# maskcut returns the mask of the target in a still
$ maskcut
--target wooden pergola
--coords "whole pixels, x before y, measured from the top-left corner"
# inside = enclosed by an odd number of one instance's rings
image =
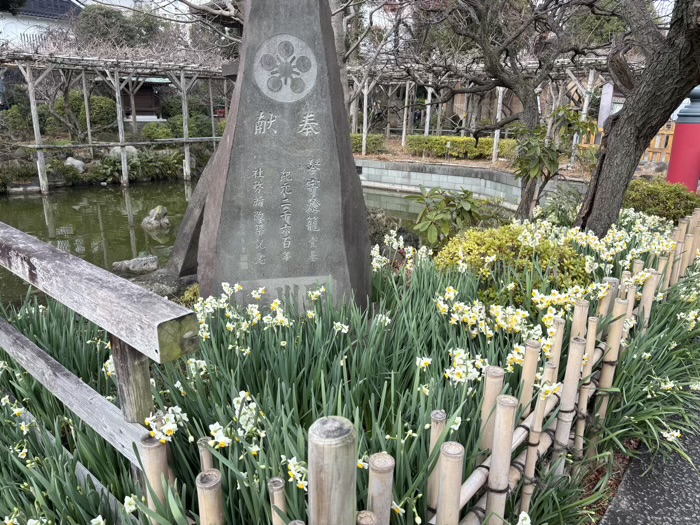
[[[220,67],[208,67],[204,65],[143,60],[113,59],[99,57],[83,57],[17,52],[2,52],[0,56],[0,66],[7,68],[17,68],[22,74],[27,84],[35,142],[29,147],[36,150],[38,173],[42,194],[49,191],[44,150],[53,149],[69,149],[77,147],[96,148],[120,147],[122,173],[121,184],[128,187],[128,161],[126,147],[169,144],[183,144],[185,158],[182,171],[186,180],[191,179],[190,144],[201,142],[212,142],[215,146],[220,137],[216,136],[216,124],[214,114],[214,100],[211,81],[222,81],[226,102],[226,114],[228,110],[229,77],[223,74]],[[63,146],[43,144],[40,128],[36,89],[52,71],[77,71],[81,80],[86,115],[87,143]],[[126,141],[124,123],[124,107],[122,93],[128,94],[134,109],[134,94],[143,86],[146,78],[165,77],[178,89],[182,100],[183,128],[183,138],[148,141]],[[114,92],[117,113],[118,143],[97,142],[93,140],[91,124],[89,92],[87,88],[87,75],[94,75],[104,81]],[[212,130],[211,137],[189,138],[188,94],[197,81],[206,81],[208,85],[209,103]],[[132,108],[132,119],[137,119]]]

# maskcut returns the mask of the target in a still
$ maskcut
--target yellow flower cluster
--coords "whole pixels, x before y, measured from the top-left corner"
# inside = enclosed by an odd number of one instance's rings
[[[444,375],[453,385],[463,384],[467,382],[475,381],[480,381],[485,367],[488,366],[488,361],[479,355],[476,356],[472,359],[468,351],[460,348],[453,348],[449,353],[451,360],[451,367],[445,370]]]

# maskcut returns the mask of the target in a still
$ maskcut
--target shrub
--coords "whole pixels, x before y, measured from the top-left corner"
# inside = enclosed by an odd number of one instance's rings
[[[142,137],[151,140],[164,139],[168,139],[173,138],[173,134],[171,128],[166,124],[155,122],[150,122],[143,126],[141,133]]]
[[[183,294],[176,302],[187,308],[192,309],[198,301],[200,297],[200,288],[199,284],[193,284],[187,288]]]
[[[530,282],[526,287],[524,282],[519,283],[517,289],[524,290],[530,287],[537,290],[546,280],[553,288],[565,289],[575,285],[587,285],[591,279],[586,269],[585,261],[570,243],[561,245],[545,239],[540,241],[536,247],[523,243],[520,239],[525,229],[522,225],[510,224],[499,228],[485,229],[471,229],[456,236],[438,254],[435,259],[436,267],[443,270],[467,268],[481,276],[481,288],[480,295],[484,301],[501,301],[504,297],[502,282],[513,282],[517,279]],[[516,295],[515,298],[518,303],[526,298]],[[502,273],[508,271],[507,276]]]
[[[648,180],[636,179],[630,184],[625,195],[624,206],[632,208],[638,211],[667,218],[677,223],[679,219],[691,214],[696,207],[700,207],[700,196],[688,191],[687,187],[681,184],[670,184],[661,179]]]
[[[437,157],[443,157],[447,156],[464,159],[490,159],[492,155],[494,139],[488,137],[480,138],[478,144],[475,138],[469,137],[429,136],[413,135],[407,137],[407,149],[411,155],[418,156],[426,155]],[[501,139],[499,143],[499,157],[510,158],[515,158],[516,141],[511,139]]]
[[[3,173],[0,173],[0,194],[6,193],[7,192],[7,188],[9,184],[9,180],[7,176]]]
[[[382,134],[369,134],[367,137],[367,154],[374,154],[381,153],[386,151],[385,140],[385,136]],[[351,134],[352,145],[353,153],[360,154],[362,153],[362,134]]]
[[[54,179],[62,180],[69,184],[74,184],[81,181],[81,175],[77,169],[73,166],[65,165],[64,161],[57,159],[50,162],[47,166],[47,174]]]
[[[116,102],[111,98],[100,96],[90,96],[90,118],[92,127],[102,127],[116,124],[117,113],[116,112]],[[74,90],[69,93],[69,103],[71,112],[75,115],[79,117],[81,129],[86,129],[87,120],[83,94],[80,91]],[[65,102],[62,98],[56,102],[55,111],[59,116],[66,116]],[[51,118],[53,127],[60,129],[63,125]]]
[[[191,114],[189,118],[189,134],[190,138],[197,137],[210,137],[212,132],[210,118],[206,115],[198,113],[196,114]],[[167,120],[174,136],[178,138],[183,138],[183,119],[182,115],[178,115]]]
[[[10,132],[21,133],[27,132],[31,130],[31,120],[27,118],[27,115],[24,111],[23,107],[18,105],[14,105],[10,109],[0,112],[1,125],[3,129],[5,129]]]
[[[220,138],[224,134],[227,122],[228,121],[224,119],[219,121],[216,126],[217,134]]]
[[[182,171],[182,154],[178,152],[162,152],[140,151],[135,155],[128,156],[129,181],[156,181],[177,179]],[[108,156],[103,159],[100,166],[93,169],[89,174],[90,180],[100,180],[112,183],[120,182],[121,176],[121,161],[119,157],[112,157]]]
[[[10,166],[2,169],[4,175],[9,185],[10,183],[19,184],[30,184],[36,182],[38,179],[38,174],[36,165],[28,163],[26,164],[22,164],[18,166]]]

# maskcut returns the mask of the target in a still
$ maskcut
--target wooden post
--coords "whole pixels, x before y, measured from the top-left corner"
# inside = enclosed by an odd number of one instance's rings
[[[153,511],[157,511],[158,501],[161,504],[166,504],[164,481],[167,481],[168,472],[167,447],[158,440],[147,435],[141,441],[141,459],[143,464],[144,474],[148,485],[146,489],[148,508]]]
[[[505,88],[500,86],[497,89],[498,96],[497,101],[496,122],[499,122],[502,118],[503,107],[503,103]],[[499,154],[500,138],[501,132],[500,128],[495,130],[494,135],[493,149],[492,156],[492,163],[494,163],[498,160]]]
[[[114,75],[113,86],[115,90],[115,96],[117,119],[120,153],[122,177],[121,182],[122,186],[129,187],[128,155],[124,145],[125,141],[124,116],[122,93],[122,89],[123,85],[120,78],[118,69],[113,72]],[[129,76],[126,81],[131,77]]]
[[[446,442],[441,446],[439,464],[440,474],[439,495],[436,519],[437,525],[458,525],[460,508],[460,492],[465,451],[461,444],[454,442]]]
[[[678,236],[678,240],[681,241],[683,240],[685,236],[688,232],[689,219],[686,217],[679,219],[678,225],[679,231]]]
[[[633,261],[632,270],[632,276],[635,276],[644,270],[644,261],[640,260],[641,259],[637,259]]]
[[[152,413],[153,409],[150,380],[150,359],[116,337],[110,335],[111,349],[116,375],[121,409],[127,422],[143,424],[146,418]]]
[[[424,132],[424,136],[429,136],[430,132],[430,126],[432,106],[432,89],[429,85],[427,89],[426,112],[426,119]],[[432,78],[431,81],[432,83]]]
[[[518,400],[511,396],[500,395],[497,401],[496,418],[492,457],[487,485],[487,499],[485,525],[507,524],[504,518],[505,508],[509,488],[508,475],[511,460],[512,440],[516,409],[518,405]]]
[[[378,525],[377,517],[373,512],[365,510],[366,511],[360,511],[357,515],[357,522],[356,520],[357,525]]]
[[[677,284],[680,276],[680,270],[684,249],[684,242],[680,241],[682,242],[677,242],[675,251],[670,280],[670,286]]]
[[[698,256],[697,252],[700,247],[700,216],[699,221],[694,229],[693,233],[694,241],[692,249],[691,264],[695,261]]]
[[[480,445],[480,451],[489,452],[493,442],[493,436],[495,420],[494,412],[497,398],[500,395],[503,388],[505,372],[503,368],[495,366],[488,366],[485,370],[485,377],[484,392],[481,410]]]
[[[278,513],[286,514],[287,510],[285,492],[285,480],[279,477],[274,477],[268,481],[268,488],[272,514],[272,525],[285,525],[284,518]]]
[[[369,93],[370,89],[369,84],[369,80],[367,79],[364,84],[363,89],[363,120],[362,143],[362,148],[361,152],[363,156],[366,156],[367,150],[367,139],[369,127],[368,118],[369,120],[369,113],[368,109],[369,99]]]
[[[529,415],[532,398],[537,368],[539,362],[541,345],[539,342],[532,340],[526,342],[524,360],[522,368],[522,387],[519,404],[521,409],[524,409],[524,415]]]
[[[691,256],[692,252],[692,248],[694,245],[694,237],[690,234],[686,234],[684,238],[684,250],[680,268],[679,273],[679,279],[685,276],[687,269],[692,261]]]
[[[215,469],[211,469],[200,473],[196,479],[196,484],[198,497],[199,509],[200,525],[224,525],[222,484],[222,477],[220,471]]]
[[[214,107],[212,87],[211,78],[208,78],[208,85],[209,103],[210,113],[212,132],[212,137],[215,138],[216,136],[216,122],[214,112]],[[215,151],[216,150],[217,144],[216,140],[212,140],[212,145]]]
[[[606,316],[609,314],[612,302],[617,296],[617,292],[619,284],[619,279],[612,277],[607,277],[603,279],[603,283],[604,283],[609,285],[609,289],[603,298],[600,299],[597,308],[596,315],[601,318]]]
[[[309,428],[308,471],[308,515],[309,525],[354,525],[356,520],[356,481],[357,459],[357,436],[353,425],[349,420],[338,417],[326,417],[318,420]]]
[[[586,340],[576,336],[572,341],[569,350],[566,371],[561,394],[560,408],[558,416],[558,423],[554,441],[553,460],[555,475],[559,476],[563,475],[565,463],[566,452],[568,448],[569,436],[574,418],[576,414],[576,396],[578,389],[584,351],[586,346]]]
[[[87,87],[86,73],[87,72],[83,71],[81,76],[82,82],[82,87],[86,117],[86,124],[87,136],[88,144],[92,144],[91,114],[90,107],[90,96]],[[90,146],[90,155],[94,160],[94,149]]]
[[[618,291],[617,297],[622,299],[627,298],[628,294],[627,284],[631,280],[632,276],[632,272],[625,270],[622,274],[620,284]]]
[[[205,437],[200,439],[197,441],[200,459],[200,467],[202,472],[208,471],[214,468],[213,456],[209,448],[208,441],[209,443],[209,438]]]
[[[658,261],[657,266],[657,270],[661,276],[660,281],[660,291],[664,291],[664,284],[666,279],[666,275],[669,270],[669,264],[668,266],[669,258],[666,256],[661,256]]]
[[[588,316],[589,306],[589,302],[585,300],[581,300],[575,304],[574,309],[571,332],[570,342],[576,337],[585,337],[586,333],[586,321]]]
[[[639,305],[639,313],[638,317],[642,324],[642,331],[645,331],[649,324],[652,306],[661,277],[661,275],[656,271],[652,270],[651,275],[643,285],[642,296]]]
[[[369,511],[373,513],[376,518],[376,525],[389,525],[390,523],[393,489],[393,476],[395,465],[395,461],[393,457],[386,453],[378,453],[372,455],[369,459],[369,481],[367,506]]]
[[[444,104],[438,102],[436,110],[436,135],[441,137],[442,131],[442,114],[444,110]],[[442,95],[438,90],[436,93],[438,100],[441,100]]]
[[[579,389],[578,410],[579,415],[576,421],[574,436],[574,446],[573,450],[575,459],[580,459],[583,455],[584,436],[586,427],[586,418],[588,414],[588,402],[593,391],[592,384],[592,369],[594,362],[594,356],[598,318],[594,317],[590,317],[588,321],[588,334],[589,336],[586,340],[586,345],[585,362],[583,366],[582,377],[583,382]]]
[[[184,164],[183,175],[185,180],[191,180],[191,162],[190,145],[187,141],[189,138],[189,119],[188,96],[189,87],[186,78],[184,68],[180,73],[180,80],[182,99],[183,130],[184,146]]]
[[[431,427],[429,455],[432,455],[435,448],[445,428],[447,417],[446,412],[442,410],[435,410],[431,412]],[[427,494],[427,503],[428,511],[434,514],[438,505],[439,481],[440,477],[439,462],[437,462],[428,479]]]
[[[553,382],[557,382],[560,361],[566,323],[565,320],[560,317],[555,317],[554,324],[555,332],[553,345],[549,360],[555,365]]]
[[[36,86],[46,75],[50,71],[50,67],[35,81],[33,75],[33,71],[30,65],[22,66],[18,66],[23,75],[27,83],[27,89],[30,105],[30,109],[35,140],[36,150],[37,167],[41,192],[46,195],[49,191],[46,169],[45,155],[43,149],[41,149],[42,141],[37,103],[36,98]]]
[[[536,401],[533,420],[530,428],[526,460],[523,474],[524,480],[524,484],[522,490],[520,512],[529,512],[529,507],[535,487],[535,472],[538,455],[537,451],[540,441],[544,417],[544,411],[546,404],[546,399],[542,395],[538,395]],[[545,369],[553,371],[554,367],[553,363],[548,362]],[[551,384],[545,380],[543,384]]]
[[[352,99],[350,108],[351,118],[351,133],[357,133],[358,127],[358,98],[357,96]]]
[[[406,147],[408,124],[409,114],[410,88],[411,84],[408,80],[405,87],[404,108],[403,116],[402,135],[401,146]]]

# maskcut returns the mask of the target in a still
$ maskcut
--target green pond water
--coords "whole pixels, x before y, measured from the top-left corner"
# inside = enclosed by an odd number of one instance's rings
[[[170,254],[193,187],[182,182],[164,183],[133,184],[128,190],[114,186],[68,189],[53,192],[47,196],[33,194],[0,196],[0,221],[12,226],[60,249],[82,258],[100,267],[111,269],[112,263],[147,255],[157,255],[164,266]],[[404,219],[410,219],[416,215],[415,204],[405,200],[399,194],[365,189],[365,199],[368,207],[383,208],[391,215]],[[24,282],[0,267],[0,304],[16,303],[26,295],[28,287]],[[158,204],[168,208],[171,227],[168,232],[148,233],[139,225],[149,211]]]

